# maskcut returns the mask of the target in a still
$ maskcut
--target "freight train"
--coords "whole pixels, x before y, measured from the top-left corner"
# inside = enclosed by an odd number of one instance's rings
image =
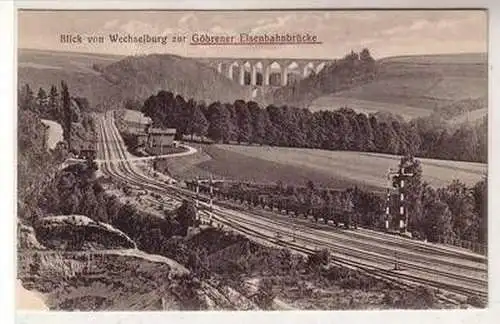
[[[271,187],[268,188],[262,187],[257,190],[242,191],[232,188],[225,188],[213,185],[206,181],[200,182],[194,180],[185,182],[188,189],[193,193],[192,197],[208,203],[211,195],[213,200],[224,201],[230,201],[245,204],[251,207],[259,207],[283,213],[297,217],[301,216],[306,218],[311,217],[317,221],[322,221],[326,224],[332,223],[336,227],[342,226],[347,229],[356,229],[358,226],[358,218],[352,207],[344,204],[333,204],[327,208],[325,205],[316,206],[299,201],[290,197],[285,197],[274,193]],[[343,194],[343,191],[337,191],[338,194]],[[198,189],[198,194],[195,193]]]

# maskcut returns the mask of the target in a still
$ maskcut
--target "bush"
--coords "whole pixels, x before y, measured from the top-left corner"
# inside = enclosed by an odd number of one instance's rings
[[[308,260],[307,262],[308,266],[314,268],[318,267],[322,265],[327,265],[330,261],[330,255],[327,249],[322,249],[308,256]]]
[[[382,303],[385,305],[389,306],[393,306],[395,303],[395,299],[393,295],[389,292],[385,292],[382,299]]]
[[[258,306],[262,309],[266,310],[270,310],[272,307],[275,296],[274,292],[273,291],[273,286],[272,281],[268,278],[264,278],[260,282],[258,290],[255,296],[255,301]]]
[[[396,306],[402,308],[420,309],[424,309],[433,308],[436,302],[436,298],[435,293],[431,288],[424,286],[418,286],[415,290],[411,291],[407,291],[403,292]]]
[[[466,303],[474,307],[483,308],[484,308],[487,306],[485,301],[480,298],[479,296],[474,295],[472,296],[468,296],[467,299]]]

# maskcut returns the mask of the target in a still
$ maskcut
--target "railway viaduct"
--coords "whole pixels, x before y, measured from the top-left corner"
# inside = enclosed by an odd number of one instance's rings
[[[302,79],[308,76],[313,71],[316,73],[323,69],[327,63],[334,62],[330,59],[304,59],[282,58],[228,58],[206,57],[204,58],[194,58],[199,61],[213,68],[230,79],[238,81],[240,85],[259,86],[286,86],[289,82],[291,76],[296,79]],[[271,75],[279,75],[279,79],[272,82]]]

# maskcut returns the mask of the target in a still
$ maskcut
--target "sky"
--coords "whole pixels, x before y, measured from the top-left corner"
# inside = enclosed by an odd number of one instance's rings
[[[402,55],[487,52],[487,13],[482,11],[344,11],[319,10],[315,11],[19,11],[18,16],[18,47],[51,50],[130,55],[139,55],[153,53],[166,53],[195,57],[319,58],[325,59],[338,58],[353,50],[357,51],[367,47],[375,58]],[[241,33],[262,34],[272,34],[277,33],[308,33],[316,36],[322,44],[304,45],[193,46],[188,43],[194,33],[216,35],[237,36]],[[150,44],[111,44],[107,35],[114,33],[138,35],[164,36],[185,35],[188,41],[184,43]],[[60,34],[81,34],[84,40],[89,35],[104,35],[106,42],[102,44],[69,44],[60,42]]]

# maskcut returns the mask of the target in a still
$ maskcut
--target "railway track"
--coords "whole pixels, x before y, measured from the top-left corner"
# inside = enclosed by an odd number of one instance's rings
[[[461,257],[460,253],[439,248],[419,245],[413,242],[406,242],[379,236],[368,238],[366,234],[354,234],[358,241],[338,235],[334,236],[319,230],[314,230],[299,223],[300,229],[296,232],[291,229],[290,221],[278,220],[259,213],[245,211],[245,213],[217,206],[212,212],[214,220],[246,235],[273,243],[277,239],[269,232],[271,228],[285,235],[295,237],[295,242],[282,242],[281,245],[299,252],[308,254],[313,253],[316,249],[307,248],[308,245],[327,248],[333,254],[336,261],[374,274],[378,276],[408,284],[423,284],[435,288],[465,296],[475,295],[487,299],[487,282],[484,278],[486,271],[484,264],[480,262],[477,266],[458,264],[442,258],[447,257]],[[180,200],[193,197],[194,193],[162,183],[143,174],[127,159],[127,154],[120,136],[112,121],[102,118],[99,127],[103,140],[100,149],[103,153],[105,162],[101,164],[103,172],[121,181],[135,185],[139,187],[167,195],[175,199]],[[406,270],[401,272],[392,271],[389,267],[394,264],[393,249],[382,246],[384,244],[393,244],[399,249],[405,248],[407,251],[398,252],[399,264]],[[461,274],[464,270],[474,272],[480,275],[467,275]],[[418,263],[403,259],[415,257],[419,255]],[[478,261],[479,256],[469,256],[468,261]],[[204,208],[209,206],[205,203],[201,203]],[[302,242],[302,247],[296,242]],[[376,248],[377,252],[371,252]]]
[[[351,246],[357,246],[368,251],[375,248],[386,254],[394,253],[395,248],[408,248],[410,249],[398,251],[398,258],[418,259],[419,262],[430,265],[437,263],[452,268],[456,271],[470,271],[474,273],[474,276],[486,277],[487,273],[486,263],[486,258],[481,256],[462,254],[458,252],[443,250],[439,250],[434,247],[427,248],[412,240],[406,239],[392,239],[392,236],[386,235],[382,237],[372,237],[365,234],[361,234],[357,231],[350,231],[347,237],[344,231],[327,226],[320,227],[318,228],[317,224],[312,224],[304,219],[303,221],[284,216],[279,214],[257,209],[251,209],[244,212],[251,214],[255,217],[265,222],[287,227],[292,222],[296,224],[305,226],[301,230],[315,235],[347,244]],[[458,264],[449,260],[458,259],[462,259],[462,263]],[[194,198],[195,194],[188,192],[186,194]],[[209,197],[205,197],[207,202]],[[390,241],[390,248],[388,244]]]
[[[354,269],[362,271],[377,278],[391,282],[397,281],[397,285],[407,288],[413,288],[417,285],[429,286],[439,290],[450,291],[460,294],[468,297],[471,293],[470,289],[458,287],[433,280],[425,279],[415,276],[396,272],[386,269],[382,269],[376,266],[372,266],[351,260],[347,258],[339,256],[334,256],[334,263]],[[288,248],[306,255],[310,255],[317,252],[316,249],[305,247],[300,244],[282,241],[277,241],[272,236],[266,235],[259,231],[251,229],[234,222],[216,216],[215,218],[221,223],[243,234],[255,237],[281,247]],[[456,301],[440,294],[438,297],[448,302],[456,303]],[[487,297],[477,290],[476,295],[486,298]]]

